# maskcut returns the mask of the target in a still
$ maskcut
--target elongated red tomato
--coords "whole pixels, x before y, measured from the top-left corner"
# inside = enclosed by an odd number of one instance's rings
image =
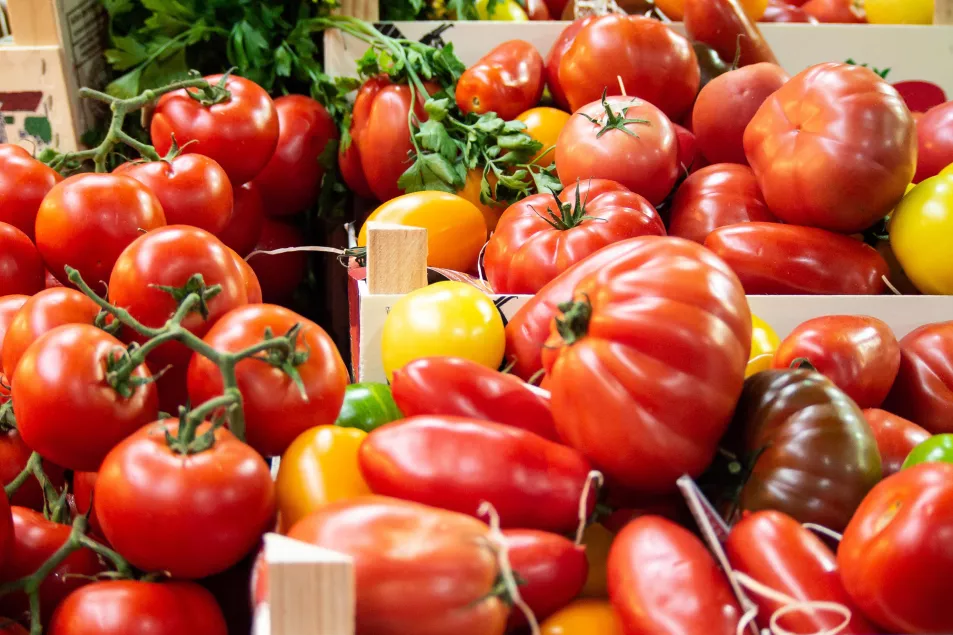
[[[529,528],[563,532],[571,531],[578,523],[578,507],[590,467],[587,461],[576,451],[520,429],[499,424],[456,417],[419,416],[387,424],[371,432],[359,450],[360,467],[366,481],[375,493],[410,500],[475,516],[483,500],[493,504],[500,516],[501,526],[508,528]],[[589,509],[593,508],[595,501],[590,498]]]
[[[704,43],[718,53],[722,60],[732,61],[738,53],[740,67],[765,62],[777,64],[777,59],[755,23],[746,13],[738,0],[685,0],[683,19],[688,36],[694,41]]]
[[[646,516],[632,521],[617,536],[613,542],[608,561],[608,585],[610,600],[622,622],[625,633],[635,635],[734,635],[741,614],[726,577],[702,543],[684,528],[660,517]]]
[[[893,386],[885,404],[885,409],[913,421],[933,434],[953,432],[953,321],[920,326],[900,340],[901,357],[900,368]]]
[[[24,232],[32,242],[34,238],[36,216],[42,200],[55,185],[64,179],[61,175],[33,157],[25,148],[11,144],[0,144],[0,222],[10,224]]]
[[[24,294],[31,295],[45,288],[45,271],[43,262],[37,249],[26,234],[14,226],[0,221],[0,296]]]
[[[913,449],[931,436],[925,429],[908,420],[883,410],[874,408],[864,410],[864,415],[874,434],[882,460],[882,471],[885,478],[900,470],[906,458]]]
[[[399,410],[406,416],[429,415],[458,416],[501,423],[532,432],[552,441],[559,442],[554,423],[548,394],[515,377],[487,368],[481,364],[463,358],[431,357],[412,361],[394,372],[390,388]]]
[[[710,464],[742,389],[751,341],[751,317],[741,284],[724,263],[696,243],[677,238],[647,237],[632,240],[628,251],[574,285],[572,301],[561,304],[542,358],[549,378],[558,434],[621,485],[645,492],[662,493],[674,488],[676,479],[684,474],[698,475]]]
[[[572,45],[575,37],[586,25],[595,20],[595,16],[588,16],[574,21],[564,29],[555,42],[547,55],[545,62],[545,80],[554,101],[562,110],[572,111],[559,77],[559,71],[562,58]]]
[[[378,76],[367,79],[357,92],[352,109],[350,129],[350,142],[342,142],[339,148],[338,162],[341,175],[350,190],[362,198],[373,199],[375,195],[371,189],[364,173],[358,140],[366,127],[368,122],[374,101],[379,91],[391,83],[386,76]]]
[[[543,92],[543,59],[534,45],[523,40],[511,40],[498,45],[463,73],[456,86],[455,95],[458,106],[465,113],[477,113],[496,112],[499,117],[505,120],[512,120],[538,103]]]
[[[602,179],[594,179],[572,184],[557,197],[549,194],[532,195],[512,205],[504,212],[486,247],[484,261],[486,276],[496,293],[504,294],[519,293],[532,295],[569,267],[606,245],[619,240],[645,235],[665,235],[665,228],[658,214],[645,198],[630,191],[619,183]]]

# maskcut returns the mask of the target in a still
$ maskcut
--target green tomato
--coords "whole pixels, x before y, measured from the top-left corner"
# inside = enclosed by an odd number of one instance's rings
[[[335,424],[341,427],[357,428],[368,433],[387,423],[404,418],[394,400],[389,385],[377,383],[358,383],[347,386],[342,407]]]
[[[953,464],[953,434],[941,434],[932,436],[915,447],[910,453],[904,462],[902,468],[904,469],[924,463],[941,462]]]

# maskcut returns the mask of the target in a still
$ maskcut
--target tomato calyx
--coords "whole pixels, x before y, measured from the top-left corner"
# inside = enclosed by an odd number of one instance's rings
[[[6,432],[16,428],[16,421],[12,400],[8,400],[0,404],[0,432]],[[5,386],[8,390],[10,389]]]
[[[192,99],[198,102],[204,107],[208,107],[229,101],[232,97],[231,93],[226,87],[228,81],[232,72],[237,69],[233,68],[225,72],[218,83],[213,85],[206,82],[204,86],[197,86],[195,90],[185,90],[186,94]]]
[[[792,370],[803,370],[807,371],[818,372],[817,369],[811,362],[808,358],[803,357],[799,357],[792,361],[789,367]]]
[[[290,377],[298,388],[303,399],[307,400],[306,389],[298,371],[297,367],[304,364],[308,361],[310,354],[309,350],[297,350],[297,341],[302,331],[303,325],[296,324],[282,337],[287,342],[287,346],[280,345],[269,348],[260,354],[252,355],[252,358],[261,360],[281,370]],[[264,343],[278,342],[270,328],[266,328]]]
[[[241,401],[240,395],[236,396],[232,391],[226,394],[211,400],[190,411],[181,408],[178,429],[174,435],[168,428],[164,432],[166,443],[172,452],[180,455],[187,456],[201,453],[210,450],[215,444],[215,432],[224,425],[227,419],[227,412],[240,407]],[[198,427],[217,410],[224,411],[214,417],[210,428],[201,435],[197,434]]]
[[[629,118],[626,116],[631,105],[623,108],[617,112],[613,110],[611,105],[607,102],[607,89],[604,89],[601,100],[603,106],[606,114],[604,123],[584,113],[578,113],[594,125],[602,127],[597,133],[596,138],[600,138],[605,134],[611,130],[618,130],[626,134],[635,138],[639,138],[638,134],[626,126],[630,124],[636,124],[651,125],[650,121],[646,119],[636,118]],[[632,98],[631,104],[633,105],[639,100]]]
[[[531,206],[534,212],[556,230],[565,231],[581,225],[585,220],[604,221],[604,219],[587,215],[585,207],[588,197],[588,191],[586,200],[582,200],[577,182],[577,188],[575,192],[575,201],[563,203],[555,192],[551,192],[559,212],[558,214],[547,206],[546,211],[548,218]]]
[[[564,315],[555,318],[556,330],[567,346],[572,345],[587,334],[589,324],[592,314],[592,306],[588,296],[583,295],[583,299],[566,302],[558,305],[558,309]]]
[[[220,285],[206,286],[203,275],[197,272],[191,276],[185,284],[179,287],[160,285],[151,285],[152,287],[170,294],[175,301],[177,306],[181,307],[190,296],[197,296],[198,300],[190,308],[190,312],[198,312],[204,320],[208,320],[209,312],[208,301],[222,291]]]

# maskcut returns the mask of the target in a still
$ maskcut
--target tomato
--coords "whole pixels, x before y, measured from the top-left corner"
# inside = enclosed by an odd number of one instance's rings
[[[463,189],[457,191],[457,195],[474,205],[482,214],[488,231],[491,232],[495,230],[498,221],[505,208],[503,204],[493,201],[489,204],[484,204],[481,199],[482,183],[484,176],[482,169],[469,169],[467,175]],[[491,188],[495,188],[499,180],[491,171],[486,175],[487,181]]]
[[[392,379],[394,372],[414,360],[425,357],[448,356],[465,358],[493,369],[499,368],[502,361],[505,343],[502,318],[491,298],[469,284],[448,281],[436,283],[402,296],[389,310],[382,329],[382,361],[388,380]]]
[[[586,579],[588,567],[584,548],[561,536],[536,530],[515,529],[503,531],[508,551],[508,557],[514,573],[526,583],[519,586],[521,596],[538,620],[542,620],[570,603],[581,590]],[[514,609],[510,615],[508,626],[512,630],[526,624],[525,615],[518,609]]]
[[[953,432],[953,321],[925,325],[914,330],[900,340],[901,356],[900,370],[884,406],[886,410],[910,420],[934,434]]]
[[[678,146],[677,161],[680,169],[686,172],[693,171],[702,167],[704,160],[699,154],[695,135],[688,129],[678,124],[673,124],[676,134],[676,138]]]
[[[181,147],[194,140],[182,151],[204,155],[219,163],[235,187],[248,182],[262,171],[276,150],[279,138],[279,119],[274,102],[262,88],[250,80],[229,74],[224,86],[226,93],[222,101],[208,105],[207,96],[198,89],[184,89],[163,95],[157,103],[150,127],[150,132],[153,144],[160,155],[167,154],[172,144],[172,136]],[[215,75],[204,78],[214,87],[224,79],[224,75]]]
[[[487,237],[487,228],[482,214],[472,203],[456,195],[443,192],[423,191],[400,196],[381,205],[367,218],[358,236],[358,246],[366,247],[368,222],[378,222],[427,228],[428,266],[466,272],[476,269],[477,261]]]
[[[372,493],[361,474],[358,464],[358,450],[368,434],[360,430],[329,425],[321,425],[304,432],[294,440],[282,456],[275,485],[278,510],[282,527],[289,528],[307,515],[328,504],[340,500],[348,500]]]
[[[5,429],[0,428],[0,483],[5,485],[11,483],[26,466],[32,451],[23,441],[19,433],[15,428]],[[40,511],[44,510],[44,495],[38,481],[34,478],[29,478],[10,499],[11,504]],[[44,460],[43,468],[52,485],[60,492],[65,483],[63,469]]]
[[[948,609],[949,597],[949,581],[953,575],[953,559],[947,538],[953,529],[953,466],[945,463],[930,463],[903,470],[886,479],[870,492],[846,529],[838,550],[838,563],[845,588],[866,616],[888,631],[908,633],[940,633],[953,631],[953,616]]]
[[[8,622],[8,618],[0,618],[0,624],[4,624],[0,628],[0,634],[7,635],[29,635],[29,632],[21,625],[15,622]]]
[[[182,224],[195,226],[214,234],[221,232],[230,223],[234,201],[233,189],[226,173],[216,161],[199,154],[185,154],[169,160],[139,163],[126,163],[114,172],[129,176],[146,185],[158,198],[169,224]]]
[[[498,567],[492,552],[486,545],[488,529],[485,524],[462,514],[435,509],[415,503],[382,497],[367,497],[357,500],[334,503],[310,515],[291,528],[288,537],[351,556],[354,561],[357,604],[356,610],[357,632],[370,635],[397,635],[401,633],[473,635],[503,635],[509,607],[492,591],[497,581]]]
[[[574,601],[545,620],[540,626],[541,635],[589,635],[596,632],[602,635],[623,635],[621,623],[610,603],[606,601],[589,599],[580,599]]]
[[[917,183],[936,175],[947,166],[953,163],[953,136],[948,132],[953,122],[953,100],[931,108],[917,121],[918,148],[916,174],[913,181]]]
[[[656,0],[655,4],[656,8],[672,21],[682,21],[684,16],[684,10],[685,0]]]
[[[0,571],[7,562],[11,556],[15,537],[11,511],[10,502],[5,492],[0,492]]]
[[[47,270],[45,273],[45,288],[47,289],[64,286],[56,277]]]
[[[0,296],[0,345],[5,341],[6,334],[10,326],[21,309],[30,299],[30,296],[21,294],[13,294]]]
[[[108,580],[93,583],[75,592],[60,604],[47,631],[49,635],[128,635],[147,626],[151,635],[228,635],[225,620],[213,596],[199,585],[188,582],[141,582],[130,580]]]
[[[358,140],[367,125],[376,96],[382,89],[391,83],[385,75],[367,79],[359,89],[352,107],[352,113],[349,131],[350,139],[343,140],[339,147],[338,156],[338,163],[342,178],[350,190],[362,198],[371,199],[375,196],[368,183],[364,173]],[[409,147],[403,149],[409,152]],[[373,147],[368,149],[373,152]]]
[[[247,183],[242,186],[234,189],[234,203],[230,221],[226,227],[216,235],[222,242],[244,258],[254,249],[262,233],[262,228],[264,221],[264,205],[260,192],[254,183]]]
[[[687,35],[691,40],[701,42],[713,48],[723,60],[734,60],[737,54],[740,67],[765,62],[777,64],[777,60],[754,20],[744,11],[740,0],[685,0],[683,21]]]
[[[107,377],[108,359],[118,359],[125,347],[118,339],[89,324],[72,324],[58,327],[39,337],[22,356],[14,374],[12,396],[19,431],[25,443],[44,457],[68,469],[94,472],[108,452],[121,440],[155,418],[158,413],[158,398],[155,384],[143,382],[153,376],[143,364],[131,372],[130,396],[124,398]]]
[[[771,368],[775,354],[782,342],[772,327],[758,316],[752,314],[752,344],[748,362],[745,373],[746,378],[764,370]]]
[[[96,472],[74,472],[72,481],[76,513],[88,516],[90,534],[96,534],[96,538],[102,542],[106,540],[102,536],[102,529],[98,519],[93,508],[94,488],[98,475]]]
[[[720,227],[746,222],[775,222],[776,218],[772,215],[764,201],[753,172],[747,166],[732,164],[716,164],[704,168],[692,174],[679,186],[672,204],[669,226],[670,234],[703,244],[709,234]]]
[[[545,0],[545,3],[550,13],[554,18],[558,18],[562,13],[565,8],[570,2],[570,0]]]
[[[747,165],[743,139],[747,126],[766,99],[788,81],[789,76],[780,66],[770,63],[760,63],[742,67],[716,77],[700,91],[692,113],[692,128],[702,153],[710,163],[736,163]]]
[[[565,186],[590,179],[609,179],[644,197],[654,205],[661,203],[671,191],[679,174],[677,138],[672,124],[662,112],[651,104],[636,98],[618,96],[595,101],[579,109],[560,134],[556,148],[555,160],[560,180]]]
[[[559,71],[562,59],[573,43],[576,35],[586,26],[597,18],[593,16],[588,16],[574,21],[563,30],[554,43],[545,60],[545,80],[554,102],[558,107],[564,110],[572,110],[559,78]]]
[[[823,23],[844,23],[851,24],[866,23],[866,18],[863,3],[858,0],[809,0],[800,7],[810,15]]]
[[[741,280],[748,294],[769,294],[872,295],[881,294],[886,287],[883,278],[890,272],[887,263],[875,249],[855,239],[819,229],[760,222],[753,222],[719,228],[705,239],[705,245],[730,266]]]
[[[480,114],[495,112],[503,120],[513,120],[522,112],[536,105],[540,100],[544,86],[543,73],[543,59],[533,44],[522,40],[510,40],[495,47],[464,72],[458,81],[455,92],[456,103],[462,112]]]
[[[850,609],[851,615],[846,628],[838,631],[849,635],[868,635],[877,631],[854,607],[841,582],[834,553],[813,533],[791,517],[776,511],[760,511],[745,517],[733,526],[723,547],[733,569],[749,576],[758,582],[798,602],[832,602]],[[796,610],[779,619],[779,625],[796,633],[813,633],[833,631],[845,621],[842,615],[828,610]],[[767,630],[773,613],[785,606],[760,594],[750,592],[749,596],[758,605],[757,625]]]
[[[530,20],[537,21],[547,21],[553,19],[544,0],[527,0],[525,10],[528,15]]]
[[[902,466],[904,470],[920,464],[934,462],[953,463],[953,434],[946,433],[933,436],[925,440],[916,446],[907,457]]]
[[[98,305],[81,292],[63,287],[58,287],[41,291],[27,300],[10,321],[5,336],[0,336],[3,345],[2,349],[3,371],[9,377],[13,377],[17,364],[32,343],[40,336],[61,325],[77,323],[93,324],[100,311]]]
[[[489,0],[477,0],[476,5],[476,11],[480,20],[510,21],[519,22],[527,21],[530,19],[517,0],[497,0],[493,8],[492,13],[488,12],[489,6]]]
[[[531,159],[543,167],[547,167],[553,164],[555,160],[555,148],[559,135],[570,120],[570,115],[563,111],[548,107],[537,107],[526,111],[515,118],[526,125],[525,133],[543,145],[542,149]]]
[[[239,389],[243,397],[247,442],[265,456],[280,456],[298,435],[316,426],[333,424],[339,413],[348,381],[348,373],[341,357],[327,333],[315,323],[283,307],[262,304],[242,307],[227,314],[210,329],[204,339],[205,343],[219,351],[228,352],[240,351],[264,340],[268,330],[275,336],[286,335],[295,325],[302,325],[296,341],[295,352],[301,359],[288,360],[285,355],[273,354],[269,361],[246,359],[238,363],[235,370]],[[222,377],[218,367],[205,357],[195,354],[190,364],[188,374],[189,395],[193,403],[202,403],[223,393]],[[290,360],[300,377],[303,390],[280,366]]]
[[[33,574],[62,546],[68,541],[72,527],[46,520],[42,514],[26,508],[12,507],[14,542],[10,557],[0,568],[0,581],[9,582]],[[88,549],[79,549],[65,558],[40,585],[39,590],[42,620],[46,625],[57,606],[73,591],[90,583],[90,577],[103,571],[104,567],[96,554]],[[23,592],[15,592],[0,598],[0,610],[5,615],[17,620],[29,620],[28,600]]]
[[[389,422],[401,419],[404,415],[398,407],[391,392],[391,387],[386,384],[374,383],[359,383],[348,385],[345,391],[343,403],[334,425],[349,428],[355,428],[364,432],[369,432]]]
[[[233,260],[238,266],[241,272],[246,294],[248,300],[248,304],[261,304],[263,299],[261,285],[253,268],[236,252],[230,248],[228,248]]]
[[[689,110],[699,89],[700,75],[697,58],[689,41],[658,21],[640,16],[622,16],[613,14],[596,19],[581,29],[561,60],[559,68],[559,81],[574,112],[587,104],[599,100],[604,91],[611,95],[620,95],[622,91],[619,78],[630,96],[642,99],[656,106],[669,118],[677,120]],[[636,134],[646,135],[645,126],[637,126]]]
[[[45,270],[43,262],[36,248],[25,233],[12,225],[0,221],[0,296],[25,294],[31,295],[45,288]]]
[[[313,206],[317,201],[325,171],[321,158],[329,142],[336,141],[339,137],[338,127],[332,117],[318,101],[302,95],[287,95],[277,98],[274,102],[279,122],[279,134],[277,146],[269,161],[254,180],[267,204],[266,210],[270,215],[281,216],[302,212]]]
[[[305,276],[307,265],[307,255],[299,251],[273,255],[267,254],[257,254],[248,261],[259,281],[264,301],[272,303],[289,303]],[[254,251],[269,251],[304,246],[305,240],[300,230],[292,225],[269,218],[265,218]]]
[[[734,635],[741,613],[727,579],[703,544],[685,529],[662,517],[646,516],[632,521],[618,534],[610,552],[608,567],[609,592],[612,605],[621,619],[625,633],[647,633],[697,635]]]
[[[23,148],[10,144],[0,144],[0,222],[12,225],[27,235],[31,242],[34,238],[36,216],[42,200],[55,185],[63,180],[62,176],[41,162],[35,159]]]
[[[860,409],[836,386],[818,373],[800,370],[768,370],[746,380],[731,429],[743,447],[735,448],[745,464],[752,464],[751,473],[740,494],[739,505],[742,510],[774,509],[786,513],[801,522],[817,523],[836,531],[842,530],[865,495],[881,479],[881,461],[875,438]]]
[[[558,198],[548,194],[534,194],[510,206],[502,216],[486,247],[484,261],[486,276],[495,292],[502,294],[533,294],[572,265],[606,245],[623,239],[646,235],[662,236],[666,234],[664,224],[653,206],[644,198],[616,182],[602,179],[592,179],[580,184],[575,183],[566,188]]]
[[[608,598],[607,581],[607,562],[610,549],[615,536],[614,532],[608,529],[602,523],[592,523],[585,528],[582,543],[585,549],[586,558],[588,563],[588,574],[584,585],[580,593],[580,597],[597,598]]]
[[[770,0],[761,19],[762,22],[787,23],[818,23],[817,19],[795,4],[782,0]]]
[[[872,24],[914,24],[929,25],[933,24],[934,14],[934,0],[865,0],[864,5],[868,22]]]
[[[887,477],[900,470],[905,459],[916,446],[930,438],[930,433],[914,423],[903,418],[880,409],[866,409],[863,413],[874,434],[881,457],[883,477]]]
[[[600,470],[623,486],[649,493],[662,493],[674,489],[676,479],[685,474],[698,475],[710,464],[740,392],[751,343],[751,317],[742,287],[727,266],[698,244],[676,238],[644,237],[630,242],[628,251],[574,285],[573,301],[562,305],[542,354],[551,387],[553,412],[558,433],[571,446],[581,450]]]
[[[451,357],[429,357],[415,360],[394,372],[391,384],[394,400],[406,416],[429,415],[442,415],[457,416],[500,423],[532,432],[549,440],[559,442],[556,432],[548,396],[519,379],[466,359]]]
[[[900,202],[894,210],[889,225],[890,245],[903,270],[917,289],[926,294],[953,294],[953,268],[946,256],[953,243],[953,176],[942,174],[924,181],[911,190]]]

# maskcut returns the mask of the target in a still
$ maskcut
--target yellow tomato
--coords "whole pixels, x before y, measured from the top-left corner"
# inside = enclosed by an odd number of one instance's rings
[[[457,193],[461,197],[472,203],[483,215],[486,227],[490,232],[494,231],[500,217],[505,209],[505,205],[500,204],[495,206],[484,205],[481,200],[481,194],[482,170],[474,169],[468,172],[464,188]],[[496,176],[491,172],[488,177],[488,183],[493,187],[497,180]]]
[[[442,192],[426,191],[402,195],[381,205],[368,217],[367,222],[379,222],[427,228],[428,234],[428,266],[467,272],[475,269],[480,252],[487,239],[486,223],[481,212],[472,203],[457,195]],[[366,233],[367,223],[360,230],[358,246],[366,246]]]
[[[540,627],[541,635],[622,635],[622,624],[609,602],[605,600],[579,599],[568,605],[545,620]]]
[[[889,226],[890,244],[898,261],[912,283],[924,294],[953,295],[953,202],[953,171],[944,170],[940,175],[925,180],[913,188],[901,201],[894,210]]]
[[[655,6],[673,21],[680,21],[683,19],[684,11],[684,0],[655,0]]]
[[[918,24],[927,25],[933,23],[934,5],[934,0],[866,0],[865,7],[868,22],[872,24]]]
[[[529,21],[529,16],[516,0],[497,0],[493,10],[492,15],[488,13],[489,0],[478,0],[476,7],[477,14],[480,20],[509,21],[514,21],[518,22]]]
[[[614,535],[600,523],[595,523],[586,527],[583,537],[583,542],[589,567],[587,579],[580,596],[590,598],[607,598],[607,561]]]
[[[752,342],[751,351],[746,369],[745,376],[749,377],[759,372],[770,369],[775,353],[781,344],[780,339],[771,326],[757,316],[752,315]]]
[[[491,298],[471,285],[460,282],[446,281],[427,286],[401,297],[389,311],[384,323],[382,337],[382,361],[389,381],[394,372],[415,359],[433,356],[449,356],[466,358],[494,369],[499,367],[503,359],[505,344],[504,327],[501,316]]]
[[[739,0],[742,7],[752,21],[758,21],[764,14],[769,0]]]
[[[524,112],[516,118],[527,126],[525,132],[535,140],[540,142],[543,146],[539,153],[533,157],[534,160],[544,154],[537,164],[547,167],[553,163],[555,154],[554,148],[560,133],[570,119],[570,114],[558,109],[547,107],[537,107]]]
[[[367,495],[372,492],[361,475],[358,463],[358,449],[368,434],[359,429],[325,425],[307,430],[294,440],[281,458],[275,486],[281,525],[285,531],[303,517],[332,502]]]

